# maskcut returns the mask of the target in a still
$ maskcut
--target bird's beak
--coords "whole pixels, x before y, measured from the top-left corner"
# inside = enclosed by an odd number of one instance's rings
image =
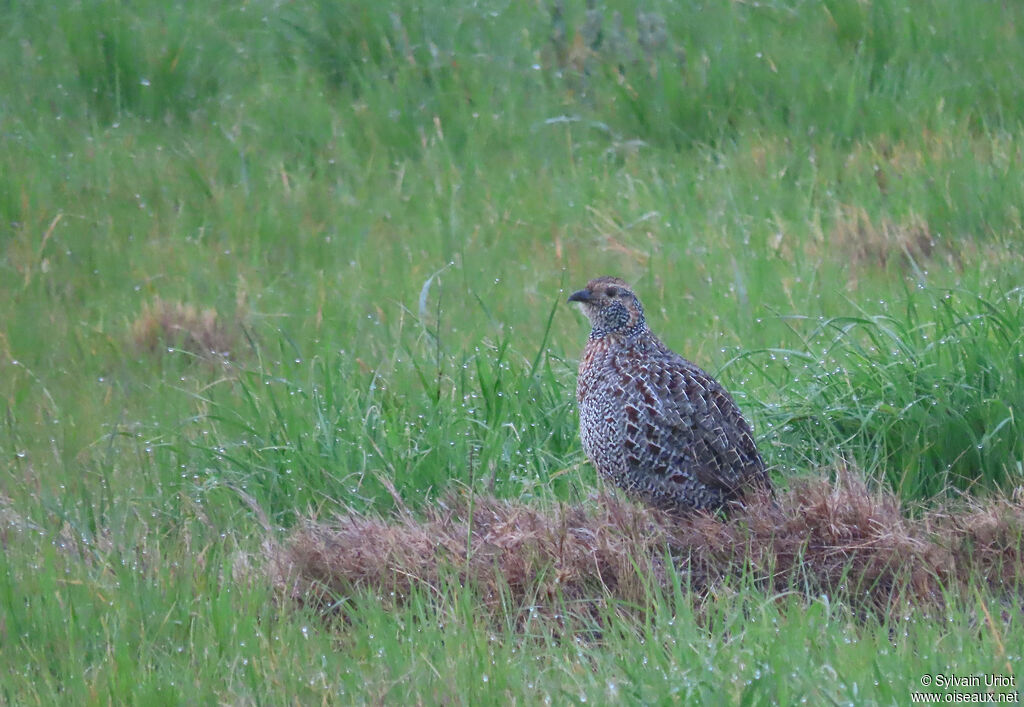
[[[589,302],[592,297],[591,291],[585,289],[574,292],[570,295],[568,299],[569,302]]]

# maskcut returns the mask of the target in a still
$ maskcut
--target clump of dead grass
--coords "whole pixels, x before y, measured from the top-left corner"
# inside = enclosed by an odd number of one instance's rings
[[[899,224],[885,217],[877,224],[864,209],[859,207],[844,207],[836,215],[827,242],[839,248],[854,266],[873,266],[884,268],[891,263],[897,263],[902,269],[910,269],[927,261],[937,255],[937,244],[927,222],[914,215]],[[949,266],[959,266],[953,252],[946,252]]]
[[[144,305],[139,315],[131,325],[131,337],[136,347],[141,351],[153,354],[163,353],[169,349],[186,351],[200,358],[231,358],[233,353],[237,351],[241,330],[241,325],[238,316],[229,321],[212,308],[201,308],[182,302],[170,302],[157,297],[152,302]]]
[[[496,610],[501,602],[554,613],[567,603],[595,609],[611,597],[639,607],[650,603],[652,586],[669,589],[668,561],[687,575],[690,588],[699,596],[743,576],[767,590],[844,597],[863,612],[885,613],[913,605],[939,605],[948,591],[979,579],[999,593],[1020,592],[1024,570],[1024,505],[1019,495],[908,518],[893,493],[870,490],[860,477],[842,470],[835,481],[799,480],[775,498],[757,497],[725,518],[701,515],[679,518],[603,493],[575,506],[541,507],[477,496],[451,495],[419,516],[403,510],[388,517],[351,513],[327,522],[307,521],[282,544],[269,547],[269,565],[276,587],[291,600],[327,607],[341,597],[366,592],[400,600],[418,587],[435,588],[454,577],[479,589],[485,603]]]

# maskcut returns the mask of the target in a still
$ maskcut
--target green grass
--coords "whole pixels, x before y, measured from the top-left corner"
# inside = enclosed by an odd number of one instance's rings
[[[915,614],[902,624],[859,623],[841,602],[767,597],[748,587],[711,605],[685,595],[653,598],[649,620],[612,606],[597,641],[537,625],[525,635],[476,617],[472,592],[452,586],[391,611],[386,598],[353,597],[350,625],[333,627],[273,599],[267,580],[235,566],[260,554],[263,515],[279,534],[310,512],[390,509],[390,485],[410,505],[429,504],[454,483],[507,498],[582,500],[597,481],[577,441],[573,391],[586,325],[563,299],[598,273],[634,281],[655,330],[669,345],[718,374],[751,417],[779,483],[843,458],[922,506],[957,490],[983,496],[1021,484],[1024,435],[1021,330],[1024,81],[1021,9],[1014,3],[901,2],[653,3],[642,9],[663,19],[663,38],[641,38],[633,6],[602,4],[602,43],[590,39],[585,3],[569,2],[561,18],[535,3],[223,3],[214,7],[85,0],[0,6],[0,81],[0,582],[0,700],[14,704],[86,703],[466,701],[631,701],[902,702],[923,672],[1008,673],[1020,660],[1020,613],[985,596],[956,597],[948,618]],[[133,342],[132,325],[156,299],[216,310],[233,344],[231,358],[211,361],[171,340],[149,353]]]
[[[860,623],[844,606],[795,594],[768,598],[741,584],[711,601],[692,598],[679,584],[671,595],[653,594],[654,612],[640,618],[628,607],[609,607],[600,622],[574,617],[568,605],[562,630],[540,619],[518,627],[494,623],[480,613],[473,591],[452,585],[414,595],[408,603],[393,608],[387,597],[357,596],[347,602],[352,620],[325,630],[322,617],[274,605],[265,588],[232,574],[233,539],[213,545],[200,540],[191,551],[152,552],[151,558],[97,553],[107,570],[90,569],[78,559],[70,563],[52,546],[39,557],[57,570],[43,573],[8,562],[1,585],[5,600],[31,608],[32,622],[7,621],[8,638],[30,644],[5,661],[4,698],[12,703],[95,702],[191,703],[326,702],[541,702],[709,702],[794,704],[803,701],[854,704],[905,704],[925,673],[1009,674],[1021,651],[1019,614],[993,628],[985,616],[996,609],[968,599],[965,607],[935,616],[914,611],[889,622]]]
[[[855,459],[860,467],[875,470],[907,499],[932,498],[946,491],[978,490],[998,485],[1010,490],[1020,482],[1024,457],[1019,433],[1018,411],[1024,407],[1024,335],[1024,312],[1020,287],[990,298],[964,291],[928,289],[906,295],[897,305],[882,302],[877,314],[862,312],[808,322],[798,317],[791,324],[800,348],[747,353],[748,360],[776,386],[792,391],[791,399],[765,407],[780,432],[776,442],[804,465],[823,465],[835,460],[836,451]],[[758,366],[754,362],[766,355],[781,366]]]

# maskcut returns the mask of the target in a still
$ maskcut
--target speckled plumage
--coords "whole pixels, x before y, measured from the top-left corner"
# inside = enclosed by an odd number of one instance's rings
[[[730,394],[704,371],[667,348],[646,326],[642,305],[624,281],[609,276],[591,280],[585,289],[574,293],[568,300],[581,304],[593,327],[580,364],[577,388],[583,449],[598,471],[631,494],[651,504],[674,511],[715,510],[753,488],[772,488],[749,426]]]

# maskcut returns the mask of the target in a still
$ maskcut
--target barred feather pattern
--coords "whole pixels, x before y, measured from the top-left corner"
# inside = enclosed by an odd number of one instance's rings
[[[580,363],[577,392],[580,415],[580,430],[584,451],[600,473],[635,497],[670,511],[718,510],[751,488],[771,489],[771,483],[754,441],[751,428],[728,392],[706,372],[667,348],[646,326],[641,304],[622,280],[599,277],[570,299],[582,302],[593,328]]]

